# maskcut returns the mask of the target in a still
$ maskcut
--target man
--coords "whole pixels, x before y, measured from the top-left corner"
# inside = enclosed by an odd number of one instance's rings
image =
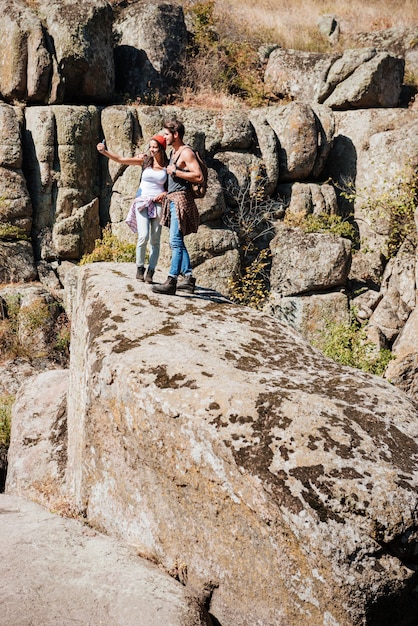
[[[183,123],[176,118],[164,120],[163,127],[167,145],[173,148],[167,168],[168,180],[168,191],[163,206],[162,224],[170,227],[169,241],[171,250],[171,264],[168,277],[165,283],[153,286],[152,291],[156,293],[174,295],[177,288],[193,294],[195,286],[195,279],[192,275],[192,269],[188,252],[183,239],[188,233],[197,232],[199,224],[199,215],[191,189],[191,183],[203,183],[203,177],[199,163],[193,150],[183,142],[185,130]],[[179,276],[183,277],[180,281]]]

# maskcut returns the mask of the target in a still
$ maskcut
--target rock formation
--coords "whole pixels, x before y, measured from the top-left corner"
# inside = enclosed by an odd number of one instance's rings
[[[135,283],[129,264],[96,264],[78,269],[72,291],[72,338],[70,371],[35,380],[16,400],[6,491],[54,506],[63,502],[82,513],[91,525],[136,546],[142,554],[156,560],[198,597],[204,598],[209,611],[221,624],[299,625],[302,619],[319,626],[326,619],[338,625],[395,623],[401,613],[405,624],[413,624],[418,606],[415,590],[418,431],[417,406],[401,392],[383,380],[328,361],[296,332],[271,316],[233,304],[215,292],[199,286],[194,296],[157,297],[146,285]],[[30,406],[42,406],[35,396],[56,392],[42,418],[50,423],[42,426]],[[62,424],[65,398],[67,435]],[[40,434],[46,429],[50,434],[48,440]]]
[[[26,626],[33,623],[49,626],[89,622],[106,626],[137,626],[139,622],[151,626],[166,624],[173,626],[208,626],[207,614],[197,602],[189,597],[181,584],[161,571],[157,566],[139,557],[133,549],[86,526],[82,521],[58,516],[33,503],[18,497],[0,494],[0,547],[3,558],[2,609],[1,620],[2,626]]]
[[[114,12],[106,0],[25,3],[0,1],[2,39],[10,53],[0,68],[0,347],[10,357],[1,363],[0,393],[16,395],[7,481],[8,491],[61,511],[85,517],[90,525],[133,545],[186,587],[186,594],[175,595],[180,624],[210,624],[207,608],[216,624],[340,625],[413,626],[418,607],[416,576],[417,409],[418,389],[417,300],[418,276],[417,215],[396,255],[389,259],[394,216],[373,210],[406,177],[414,188],[418,163],[418,111],[405,97],[404,67],[414,68],[416,31],[359,39],[359,48],[340,54],[316,55],[270,47],[266,55],[265,85],[287,102],[250,110],[214,111],[168,105],[184,61],[188,35],[180,6],[131,4]],[[131,265],[74,266],[92,249],[106,224],[119,239],[134,241],[123,219],[138,186],[140,170],[106,161],[95,149],[104,136],[110,149],[127,156],[144,147],[169,114],[178,114],[186,124],[186,139],[206,157],[211,187],[198,205],[202,226],[187,240],[199,287],[193,298],[186,295],[163,302],[134,281]],[[256,195],[261,186],[269,208],[268,227],[257,240],[258,249],[271,249],[270,295],[263,314],[230,303],[231,278],[240,277],[242,250],[237,224],[244,194]],[[395,356],[384,375],[409,396],[387,382],[328,361],[302,338],[315,339],[327,320],[348,321],[352,305],[358,320],[368,322],[368,337],[376,348],[391,347]],[[284,216],[341,216],[356,226],[360,242],[352,248],[347,239],[324,233],[307,233],[283,223]],[[68,330],[68,317],[72,320],[71,363],[61,330]],[[170,253],[164,231],[160,267],[167,266]],[[11,351],[6,330],[12,325],[17,342]],[[329,20],[328,36],[338,36],[338,25]],[[186,610],[182,601],[195,598]],[[168,37],[175,24],[176,38]]]

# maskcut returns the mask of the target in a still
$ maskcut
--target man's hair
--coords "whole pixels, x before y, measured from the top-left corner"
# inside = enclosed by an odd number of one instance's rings
[[[175,118],[169,118],[163,121],[163,127],[169,131],[171,133],[179,132],[178,133],[178,134],[181,140],[183,139],[185,133],[185,129],[184,125],[181,121],[174,117]]]

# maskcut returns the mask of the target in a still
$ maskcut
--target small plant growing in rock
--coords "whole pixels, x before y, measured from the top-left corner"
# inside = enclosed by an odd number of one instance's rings
[[[293,212],[287,212],[283,222],[291,227],[296,227],[301,228],[304,232],[309,233],[317,232],[334,234],[351,240],[354,246],[358,244],[358,236],[355,228],[349,219],[338,215],[329,215],[324,213],[318,214],[307,214],[303,212],[299,213]]]
[[[353,367],[375,375],[382,376],[384,373],[388,364],[393,357],[392,352],[388,349],[378,349],[371,341],[367,340],[367,332],[366,334],[367,323],[359,323],[353,315],[350,322],[342,323],[338,323],[331,321],[327,322],[322,339],[316,342],[317,347],[328,357],[341,364]]]
[[[11,422],[11,418],[12,408],[16,397],[10,394],[5,394],[0,396],[0,446],[3,447],[8,448],[10,441]]]
[[[271,256],[269,248],[264,248],[257,256],[243,271],[241,277],[235,280],[231,279],[229,283],[230,296],[231,300],[237,303],[251,307],[259,310],[263,308],[268,296],[268,278],[266,270],[269,266]]]
[[[274,220],[282,217],[284,210],[282,203],[267,196],[265,192],[266,182],[262,176],[257,176],[253,190],[251,180],[242,186],[228,185],[226,192],[233,199],[233,204],[223,218],[225,226],[237,233],[244,259],[254,257],[254,251],[256,250],[258,241],[270,236],[274,230]]]
[[[90,254],[84,255],[80,261],[80,265],[97,262],[135,262],[135,257],[136,245],[131,243],[120,241],[111,231],[111,226],[109,224],[103,229],[102,238],[96,240],[94,249]]]
[[[30,305],[22,307],[19,294],[10,294],[0,299],[0,362],[17,357],[31,361],[37,358],[49,358],[62,363],[69,355],[69,347],[70,335],[69,331],[70,323],[60,304],[56,301],[48,303],[41,298],[34,300]],[[38,346],[38,332],[41,339]]]
[[[225,225],[237,234],[240,246],[241,262],[241,276],[237,279],[231,279],[229,285],[231,299],[235,302],[256,308],[261,309],[269,294],[269,281],[268,272],[271,262],[271,254],[267,244],[274,234],[274,220],[282,217],[284,210],[282,203],[267,196],[265,192],[266,182],[262,176],[256,176],[254,187],[249,180],[245,185],[239,186],[229,185],[227,191],[234,204],[225,215],[224,220]]]
[[[66,313],[62,312],[58,318],[56,324],[56,337],[54,347],[55,350],[69,357],[69,353],[71,334],[71,328],[70,321]]]
[[[406,239],[416,234],[414,215],[418,205],[418,176],[412,166],[408,166],[400,172],[395,182],[391,184],[389,188],[372,198],[366,191],[356,191],[351,184],[341,191],[341,195],[346,199],[351,202],[357,199],[362,201],[362,208],[368,214],[371,227],[381,230],[382,225],[386,224],[385,230],[387,234],[386,243],[384,252],[388,259],[395,256]]]
[[[27,235],[24,230],[16,226],[6,222],[1,224],[0,225],[0,240],[31,240]]]

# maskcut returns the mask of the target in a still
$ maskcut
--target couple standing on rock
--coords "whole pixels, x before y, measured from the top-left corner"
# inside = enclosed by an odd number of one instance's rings
[[[153,292],[174,295],[177,289],[193,293],[195,286],[190,259],[184,240],[185,235],[197,231],[199,223],[199,215],[191,189],[192,183],[203,183],[203,175],[194,151],[183,142],[185,128],[180,120],[173,118],[164,121],[163,132],[152,137],[149,144],[149,151],[134,157],[122,157],[107,150],[104,142],[98,144],[97,149],[101,154],[119,163],[129,165],[140,165],[142,169],[141,181],[137,194],[126,221],[131,228],[139,234],[136,251],[137,279],[153,284],[153,277],[159,255],[160,245],[161,225],[170,227],[169,242],[172,254],[169,274],[165,283],[152,285]],[[145,271],[145,256],[148,239],[150,240],[150,254],[148,267]],[[168,160],[166,153],[166,146],[172,146],[172,151]]]

